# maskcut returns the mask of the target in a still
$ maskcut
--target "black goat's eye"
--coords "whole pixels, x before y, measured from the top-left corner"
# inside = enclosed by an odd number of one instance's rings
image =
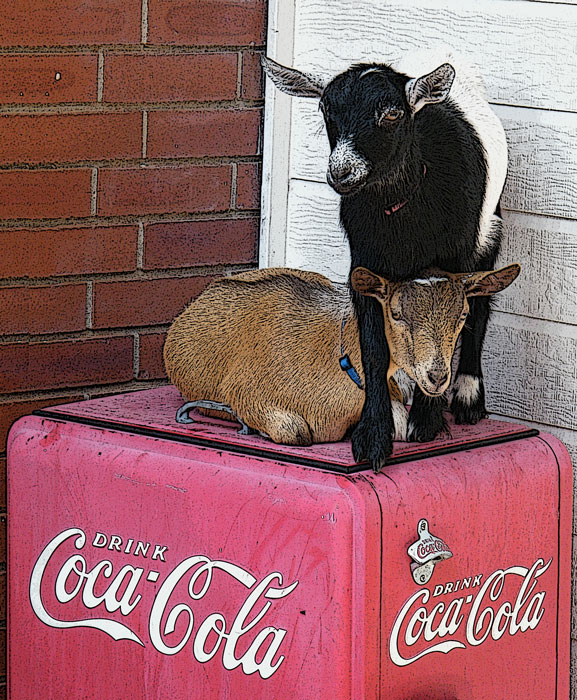
[[[380,126],[387,123],[391,123],[396,121],[400,119],[404,114],[403,110],[395,108],[390,108],[382,111],[377,117],[377,125]]]

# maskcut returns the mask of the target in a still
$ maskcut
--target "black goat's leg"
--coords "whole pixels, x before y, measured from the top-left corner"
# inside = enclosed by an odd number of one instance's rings
[[[365,377],[365,402],[360,420],[352,435],[352,444],[353,454],[356,461],[368,460],[375,472],[380,472],[393,449],[392,438],[394,430],[394,425],[387,378],[390,356],[385,334],[383,313],[381,305],[376,299],[353,293],[353,299],[358,319],[362,360]]]
[[[443,414],[443,410],[447,407],[447,401],[445,395],[437,397],[428,397],[421,390],[417,384],[415,387],[409,417],[407,436],[407,441],[413,441],[424,442],[432,440],[440,434],[449,432],[446,420]]]
[[[485,404],[485,393],[481,362],[481,354],[490,312],[490,297],[477,297],[470,300],[470,307],[469,316],[462,332],[461,351],[458,370],[454,382],[454,392],[451,404],[451,410],[457,424],[476,424],[487,415]]]

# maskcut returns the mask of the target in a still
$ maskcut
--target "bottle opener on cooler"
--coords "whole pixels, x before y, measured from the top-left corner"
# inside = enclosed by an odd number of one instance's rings
[[[436,564],[453,556],[451,551],[443,540],[431,534],[429,530],[429,525],[427,519],[421,519],[418,524],[417,529],[419,539],[410,546],[407,551],[409,555],[413,560],[411,563],[411,570],[414,581],[418,584],[425,585],[431,578]]]

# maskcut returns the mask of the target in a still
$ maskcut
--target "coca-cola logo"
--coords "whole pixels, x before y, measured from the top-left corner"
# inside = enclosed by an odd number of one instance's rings
[[[246,675],[257,673],[264,679],[271,677],[285,660],[279,649],[288,630],[278,627],[260,625],[274,601],[289,595],[298,586],[298,580],[283,587],[283,575],[278,572],[270,573],[260,580],[238,565],[195,554],[178,563],[166,576],[157,590],[148,615],[148,633],[150,641],[157,651],[166,655],[175,655],[189,644],[196,660],[204,664],[218,655],[227,671],[240,667]],[[145,567],[126,565],[117,570],[109,559],[103,559],[90,567],[84,554],[73,554],[66,559],[57,571],[52,589],[56,603],[63,606],[74,601],[88,610],[99,610],[103,616],[65,619],[65,608],[57,617],[46,608],[55,609],[54,602],[46,606],[41,592],[49,590],[45,580],[47,568],[62,557],[62,549],[72,541],[77,550],[83,550],[87,544],[87,536],[81,528],[70,528],[54,537],[46,546],[34,565],[30,582],[30,601],[35,614],[45,624],[54,628],[92,628],[101,630],[115,640],[129,640],[144,647],[142,639],[130,626],[128,619],[122,622],[105,616],[105,611],[128,618],[138,606],[144,605],[143,589],[147,581],[157,583],[161,573],[150,569],[145,577]],[[207,597],[215,579],[222,576],[227,577],[227,588],[241,587],[244,599],[232,619],[217,611],[211,613],[198,623],[193,604]],[[120,537],[96,533],[92,542],[92,547],[146,557],[151,544],[128,540],[125,544]],[[150,562],[165,562],[166,546],[156,545],[151,552]],[[188,602],[174,596],[175,588],[186,584]],[[244,653],[237,655],[237,644],[242,637],[251,644],[243,644]],[[179,622],[180,639],[173,639]]]
[[[433,538],[432,537],[419,542],[417,549],[417,554],[420,559],[425,559],[430,554],[436,554],[450,551],[448,547],[444,542],[444,541],[437,537]]]
[[[434,567],[441,561],[449,558],[453,556],[451,551],[445,542],[440,538],[430,533],[428,520],[423,518],[418,521],[417,530],[418,540],[410,545],[407,551],[412,560],[411,567],[411,571],[413,579],[416,583],[423,585],[429,581],[433,573]]]
[[[536,629],[544,614],[545,591],[535,591],[539,583],[539,579],[550,567],[552,559],[545,563],[543,559],[537,559],[531,567],[515,566],[497,570],[487,577],[483,583],[483,574],[450,584],[436,586],[433,592],[426,588],[416,591],[407,601],[400,611],[392,628],[389,645],[390,659],[398,666],[407,666],[432,653],[448,653],[455,649],[479,646],[489,638],[499,641],[507,631],[509,635]],[[443,594],[467,590],[465,595],[455,598],[448,603],[440,601],[430,608],[426,606],[431,599]],[[513,583],[519,584],[514,600],[510,593]],[[504,594],[506,584],[509,595]],[[475,593],[468,592],[474,589]]]

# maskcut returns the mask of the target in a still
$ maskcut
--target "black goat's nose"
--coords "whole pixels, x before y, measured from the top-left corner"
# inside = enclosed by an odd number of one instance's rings
[[[442,386],[448,379],[448,372],[444,369],[433,369],[428,372],[428,378],[432,385],[438,388]]]
[[[346,182],[348,178],[352,175],[353,171],[352,165],[346,164],[340,164],[340,165],[330,167],[330,173],[333,181],[340,184]]]

